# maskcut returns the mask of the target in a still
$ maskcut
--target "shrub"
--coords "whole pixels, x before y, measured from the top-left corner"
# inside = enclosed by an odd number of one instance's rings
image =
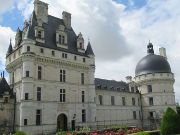
[[[173,109],[168,107],[164,115],[163,116],[161,123],[160,130],[161,130],[161,134],[163,135],[178,134],[176,133],[180,132],[179,127],[179,118],[177,114]]]
[[[18,131],[13,135],[26,135],[26,133],[22,131]]]

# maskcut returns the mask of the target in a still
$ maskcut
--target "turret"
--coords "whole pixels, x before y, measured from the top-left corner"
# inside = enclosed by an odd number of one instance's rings
[[[22,40],[22,32],[19,28],[19,26],[16,33],[15,42],[15,48],[19,46]]]
[[[11,40],[10,38],[10,42],[8,50],[6,56],[7,56],[12,53],[13,50]]]
[[[89,56],[94,56],[94,53],[92,49],[90,41],[89,40],[86,51],[85,53]]]

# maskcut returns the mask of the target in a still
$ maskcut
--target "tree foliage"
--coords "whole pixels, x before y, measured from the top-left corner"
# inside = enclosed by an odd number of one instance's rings
[[[180,121],[179,116],[177,114],[173,109],[168,107],[164,115],[163,114],[163,118],[161,122],[161,128],[160,126],[161,132],[162,135],[167,135],[180,133],[180,125],[179,127]]]

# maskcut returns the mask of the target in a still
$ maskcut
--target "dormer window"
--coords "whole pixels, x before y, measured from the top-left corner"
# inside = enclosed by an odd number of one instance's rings
[[[40,31],[38,31],[37,37],[41,39],[42,37],[42,32]]]
[[[67,42],[67,33],[64,26],[62,25],[60,25],[56,32],[56,39],[57,47],[59,47],[63,48],[68,49]]]
[[[36,26],[35,29],[35,36],[37,41],[42,43],[46,42],[44,40],[44,28],[43,30],[42,26]]]
[[[84,53],[85,52],[84,47],[84,39],[82,34],[80,33],[79,32],[77,39],[77,46],[78,52]]]

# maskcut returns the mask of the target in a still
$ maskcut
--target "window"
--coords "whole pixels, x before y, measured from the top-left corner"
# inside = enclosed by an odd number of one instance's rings
[[[13,56],[15,60],[16,56],[16,53],[14,51],[14,56]]]
[[[60,70],[60,82],[66,82],[66,71],[64,70]]]
[[[59,35],[59,42],[61,45],[61,35]]]
[[[29,71],[26,71],[26,77],[29,77]]]
[[[9,102],[9,98],[8,97],[4,97],[4,103],[8,103]]]
[[[24,126],[28,125],[27,124],[27,119],[24,119]]]
[[[82,91],[82,103],[86,102],[85,101],[85,91]]]
[[[122,105],[125,106],[126,104],[125,97],[122,97]]]
[[[25,100],[28,100],[29,98],[29,94],[27,93],[25,93]]]
[[[67,54],[66,53],[62,53],[62,58],[67,58]]]
[[[135,98],[132,98],[132,105],[135,106]]]
[[[84,108],[82,111],[82,122],[86,122],[86,110]]]
[[[81,84],[84,85],[84,73],[81,73]]]
[[[77,56],[74,56],[74,60],[77,60]]]
[[[43,33],[40,31],[38,31],[37,37],[39,38],[43,37],[40,35]]]
[[[99,104],[102,105],[103,105],[103,96],[101,95],[98,96],[99,100]]]
[[[136,111],[133,111],[133,119],[136,119]]]
[[[41,101],[41,87],[37,87],[37,101]]]
[[[21,55],[21,51],[20,48],[18,52],[19,56]]]
[[[44,52],[43,48],[40,48],[40,52],[43,53],[44,53]]]
[[[38,66],[38,80],[41,80],[42,78],[42,67],[40,66]]]
[[[62,42],[60,43],[65,44],[65,36],[62,36]]]
[[[114,96],[111,96],[111,105],[115,105],[115,101]]]
[[[82,43],[79,43],[79,46],[81,50],[82,48]]]
[[[151,85],[147,85],[148,93],[151,93],[152,91],[152,86]]]
[[[149,97],[149,105],[152,106],[154,105],[153,101],[153,97]]]
[[[131,87],[131,92],[134,92],[134,87]]]
[[[36,125],[41,125],[41,110],[36,110]]]
[[[52,56],[55,56],[55,51],[52,51]]]
[[[86,61],[86,59],[84,57],[83,60],[84,64]]]
[[[27,46],[27,52],[30,52],[30,46]]]
[[[153,112],[149,112],[149,117],[152,118],[153,118]]]
[[[66,98],[65,97],[65,89],[60,89],[60,102],[65,102]]]

